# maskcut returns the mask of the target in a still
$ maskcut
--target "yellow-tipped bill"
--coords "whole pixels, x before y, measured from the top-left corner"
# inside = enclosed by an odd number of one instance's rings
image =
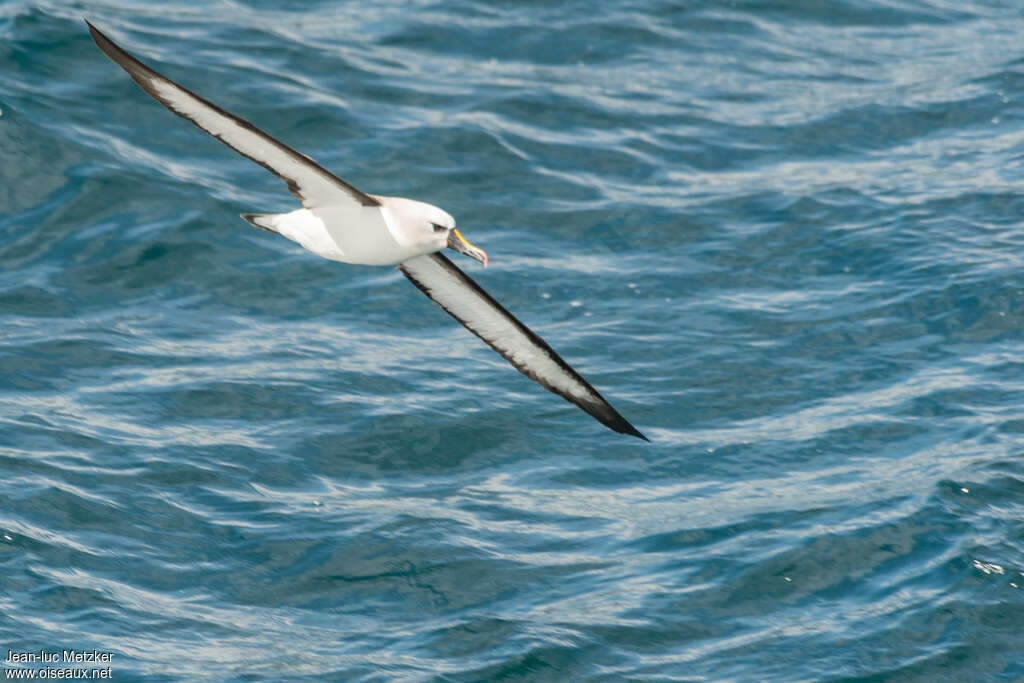
[[[448,235],[447,246],[474,259],[479,261],[486,267],[488,264],[488,258],[485,252],[470,243],[460,234],[458,230],[453,228]]]

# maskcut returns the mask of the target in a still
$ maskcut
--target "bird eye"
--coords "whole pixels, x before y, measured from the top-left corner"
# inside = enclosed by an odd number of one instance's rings
[[[448,230],[447,228],[441,225],[434,223],[432,223],[433,228],[435,233],[437,233],[444,232]]]

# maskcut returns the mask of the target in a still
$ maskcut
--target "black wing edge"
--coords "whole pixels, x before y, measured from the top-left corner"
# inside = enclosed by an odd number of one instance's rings
[[[184,87],[154,71],[122,49],[86,19],[85,20],[92,38],[101,51],[128,73],[135,82],[148,94],[166,107],[169,111],[191,122],[202,130],[201,126],[188,116],[178,112],[150,88],[146,78],[158,78],[169,82],[173,85],[234,122],[239,126],[255,133],[281,149],[298,161],[314,168],[335,182],[363,206],[379,206],[380,202],[373,197],[359,190],[321,166],[307,156],[299,153],[290,147],[268,135],[248,121],[234,115]],[[299,199],[304,200],[295,180],[280,174],[277,170],[263,162],[244,153],[227,143],[218,136],[210,134],[236,152],[261,166],[285,182],[290,192]]]
[[[648,438],[631,425],[597,390],[569,365],[541,338],[513,315],[485,291],[472,279],[441,253],[435,253],[429,256],[437,263],[469,288],[479,295],[534,343],[545,351],[561,368],[582,384],[598,398],[597,402],[578,400],[559,391],[530,371],[528,367],[518,364],[490,341],[468,326],[465,321],[446,308],[432,296],[430,289],[423,283],[419,281],[401,265],[397,267],[412,283],[447,313],[497,352],[519,371],[551,392],[576,405],[607,427],[616,432],[634,436],[649,442]]]

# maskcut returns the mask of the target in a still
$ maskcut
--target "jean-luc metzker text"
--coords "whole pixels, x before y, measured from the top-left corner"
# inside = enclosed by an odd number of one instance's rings
[[[88,651],[72,650],[50,651],[41,650],[28,652],[24,652],[9,650],[4,664],[41,663],[108,663],[112,661],[113,653],[94,650]]]

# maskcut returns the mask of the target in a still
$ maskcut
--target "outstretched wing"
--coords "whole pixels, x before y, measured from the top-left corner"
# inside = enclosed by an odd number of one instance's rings
[[[335,205],[347,199],[365,206],[377,206],[381,203],[375,198],[362,192],[320,166],[312,160],[266,134],[247,121],[237,117],[155,72],[120,48],[86,20],[91,35],[98,47],[112,60],[125,70],[147,93],[174,113],[190,121],[237,152],[262,166],[286,182],[290,191],[308,208],[326,205]]]
[[[403,262],[398,268],[408,279],[443,309],[510,362],[515,368],[552,392],[575,404],[606,426],[618,432],[648,440],[617,412],[590,384],[571,367],[542,339],[517,319],[442,254],[434,253]]]

